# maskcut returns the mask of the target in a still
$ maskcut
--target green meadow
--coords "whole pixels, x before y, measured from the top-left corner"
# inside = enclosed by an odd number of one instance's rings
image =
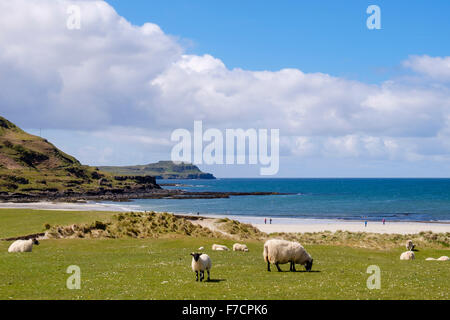
[[[0,299],[202,299],[406,299],[449,299],[450,285],[450,267],[448,262],[425,261],[425,258],[449,255],[449,250],[444,248],[419,248],[414,261],[399,261],[403,247],[381,250],[357,248],[348,246],[313,244],[305,246],[314,259],[313,272],[305,272],[303,267],[297,266],[298,272],[290,273],[288,264],[280,267],[287,272],[267,271],[262,255],[263,241],[251,240],[244,241],[250,249],[249,253],[237,252],[219,252],[210,250],[212,243],[224,244],[230,247],[235,241],[228,238],[204,238],[185,236],[177,234],[168,234],[159,238],[145,239],[126,238],[114,239],[62,239],[42,240],[40,246],[35,246],[32,253],[11,254],[6,251],[11,242],[0,241]],[[0,238],[43,232],[45,223],[65,225],[76,223],[89,223],[99,219],[108,219],[112,213],[100,212],[36,211],[28,210],[0,210]],[[210,282],[197,282],[190,266],[191,262],[190,252],[196,251],[201,246],[205,247],[204,252],[210,255],[213,262]],[[66,271],[70,265],[79,266],[81,271],[81,290],[69,290],[65,284],[70,275]],[[374,264],[380,268],[381,289],[368,289],[366,283],[369,275],[366,268]]]

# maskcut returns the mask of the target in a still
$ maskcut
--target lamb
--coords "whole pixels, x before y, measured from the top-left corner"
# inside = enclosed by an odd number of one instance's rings
[[[442,256],[436,260],[440,261],[449,261],[450,259],[448,256]]]
[[[312,268],[313,260],[311,257],[300,243],[283,240],[272,239],[267,241],[264,245],[264,249],[263,253],[264,259],[267,263],[267,268],[270,273],[270,263],[275,264],[275,265],[280,273],[282,271],[278,265],[281,264],[290,263],[290,271],[295,272],[295,264],[299,264],[304,265],[308,273]]]
[[[415,259],[415,255],[413,251],[405,251],[407,252],[403,252],[400,257],[400,260],[413,260]]]
[[[202,246],[197,249],[200,251],[204,250],[204,247]]]
[[[407,252],[408,251],[413,251],[415,247],[415,246],[412,241],[413,240],[407,240],[406,245]]]
[[[219,251],[227,251],[230,249],[224,245],[213,244],[212,246],[212,250]]]
[[[196,281],[203,281],[204,277],[204,272],[206,269],[208,276],[207,281],[210,281],[210,270],[212,267],[212,262],[210,258],[207,254],[197,253],[191,253],[192,259],[192,264],[191,262],[192,269],[196,274]],[[199,279],[199,275],[200,273],[200,277]]]
[[[39,241],[36,239],[30,239],[28,240],[17,240],[11,244],[8,250],[9,253],[26,252],[32,252],[32,250],[33,244],[38,245],[39,245]]]
[[[240,251],[247,252],[249,251],[246,245],[244,244],[235,243],[233,246],[233,251]]]

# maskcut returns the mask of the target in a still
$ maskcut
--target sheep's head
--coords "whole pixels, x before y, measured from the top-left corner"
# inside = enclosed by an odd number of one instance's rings
[[[35,245],[39,245],[40,244],[38,240],[34,238],[33,240],[33,244]]]
[[[200,259],[198,258],[203,254],[201,253],[191,253],[191,255],[196,262]]]
[[[311,271],[313,263],[313,259],[312,259],[305,264],[306,271],[309,271],[307,272]]]

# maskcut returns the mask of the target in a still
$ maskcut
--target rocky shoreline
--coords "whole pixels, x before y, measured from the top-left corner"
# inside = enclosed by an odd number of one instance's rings
[[[137,189],[113,189],[90,191],[83,193],[48,191],[33,193],[0,193],[0,202],[27,203],[46,201],[67,202],[94,201],[103,201],[126,202],[135,199],[202,199],[229,198],[232,196],[256,196],[279,195],[285,195],[285,193],[271,192],[192,192],[181,190],[171,190],[141,187]]]

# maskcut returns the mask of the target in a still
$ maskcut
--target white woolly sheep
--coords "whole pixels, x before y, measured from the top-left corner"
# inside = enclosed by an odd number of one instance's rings
[[[204,250],[204,247],[202,246],[197,249],[200,251]]]
[[[26,252],[32,252],[32,250],[33,244],[38,245],[39,245],[39,241],[36,239],[30,239],[28,240],[17,240],[11,244],[8,250],[9,253]]]
[[[213,244],[212,246],[212,250],[219,251],[227,251],[230,249],[224,245]]]
[[[413,251],[405,251],[407,252],[403,252],[400,257],[400,260],[413,260],[415,259],[415,255]]]
[[[427,261],[433,261],[437,260],[437,259],[430,257],[428,258],[424,259]]]
[[[448,256],[442,256],[436,260],[440,261],[449,261],[450,259]]]
[[[245,244],[235,243],[233,246],[233,251],[240,251],[247,252],[249,251],[247,246]]]
[[[313,260],[311,257],[300,243],[283,240],[272,239],[265,242],[264,247],[263,255],[264,259],[267,263],[268,272],[270,270],[270,263],[275,264],[279,272],[283,271],[279,268],[279,264],[283,264],[290,263],[290,271],[295,272],[295,264],[299,264],[304,265],[307,271],[311,271]]]
[[[415,246],[412,241],[413,240],[407,240],[406,245],[406,249],[409,251],[413,251],[415,247]]]
[[[197,253],[191,253],[192,259],[192,264],[191,262],[192,269],[196,274],[196,281],[203,281],[204,277],[204,272],[206,269],[208,276],[207,281],[210,281],[210,271],[212,267],[212,262],[210,258],[207,254]],[[200,279],[199,277],[200,274]]]

